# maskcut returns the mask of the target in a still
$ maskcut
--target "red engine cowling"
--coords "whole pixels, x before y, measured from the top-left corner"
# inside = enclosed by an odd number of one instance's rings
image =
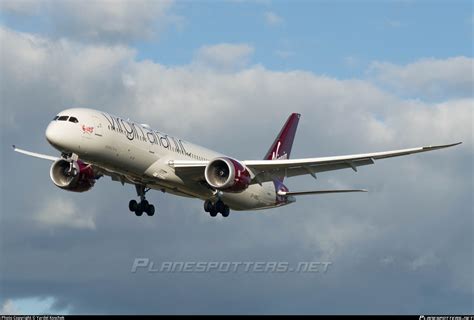
[[[72,161],[72,168],[71,166],[71,162],[64,159],[59,159],[52,164],[50,171],[50,176],[54,184],[60,188],[70,191],[77,192],[83,192],[91,189],[94,185],[97,178],[97,175],[92,167],[79,160],[75,161]]]
[[[243,164],[236,160],[225,157],[221,157],[212,160],[205,168],[205,179],[209,185],[218,190],[229,192],[241,192],[248,188],[251,181],[251,177],[249,172]]]

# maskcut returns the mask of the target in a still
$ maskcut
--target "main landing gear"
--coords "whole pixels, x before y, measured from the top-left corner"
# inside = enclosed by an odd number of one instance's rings
[[[209,213],[211,217],[216,217],[219,212],[224,217],[228,217],[230,213],[230,211],[229,207],[222,202],[223,201],[219,199],[216,203],[212,203],[209,199],[204,202],[204,210]]]
[[[129,203],[129,207],[130,211],[134,212],[137,216],[142,216],[143,212],[144,212],[149,216],[153,216],[155,212],[155,207],[146,200],[145,195],[150,189],[142,185],[135,185],[137,193],[137,194],[140,198],[140,203],[135,200],[131,200]]]

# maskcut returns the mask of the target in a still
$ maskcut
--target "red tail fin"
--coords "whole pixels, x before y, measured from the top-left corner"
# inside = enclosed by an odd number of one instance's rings
[[[289,159],[294,139],[300,116],[300,114],[296,113],[292,113],[287,120],[285,124],[278,135],[270,148],[265,156],[264,160]]]

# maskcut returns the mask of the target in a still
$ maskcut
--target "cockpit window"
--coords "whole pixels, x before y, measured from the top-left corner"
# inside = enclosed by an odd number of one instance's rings
[[[66,116],[59,116],[58,121],[68,121],[66,120],[70,117]]]
[[[59,117],[60,116],[55,116],[53,119],[53,121],[57,120]]]
[[[71,117],[70,116],[69,121],[74,123],[78,123],[78,119],[75,117]]]

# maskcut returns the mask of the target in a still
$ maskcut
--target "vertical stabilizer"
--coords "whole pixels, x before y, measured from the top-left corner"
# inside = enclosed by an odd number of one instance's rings
[[[270,148],[264,158],[265,160],[289,159],[294,139],[300,116],[300,114],[296,113],[292,113],[289,117],[278,135]]]

